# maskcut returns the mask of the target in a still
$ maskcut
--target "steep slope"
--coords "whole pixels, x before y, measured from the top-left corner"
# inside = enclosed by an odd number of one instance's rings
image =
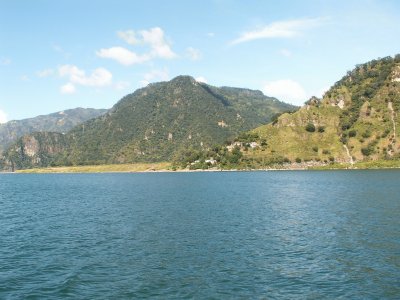
[[[55,160],[62,162],[66,154],[66,149],[68,149],[68,138],[64,133],[48,132],[35,132],[35,133],[28,135],[22,137],[7,150],[4,153],[4,157],[0,159],[0,170],[11,171],[22,169],[31,168],[35,166],[41,167],[53,165]]]
[[[298,109],[296,107],[285,104],[272,97],[266,97],[262,92],[243,88],[225,87],[217,88],[204,85],[204,87],[208,87],[218,95],[220,95],[226,99],[237,111],[241,112],[241,116],[250,122],[255,122],[249,126],[253,127],[257,126],[256,124],[260,122],[264,124],[269,122],[276,114],[281,112],[283,107],[284,111]],[[266,105],[266,100],[270,100],[270,105]]]
[[[264,125],[252,131],[258,135],[254,142],[266,141],[266,145],[258,147],[251,151],[244,152],[244,157],[252,161],[258,166],[284,158],[291,161],[331,161],[352,163],[356,161],[391,159],[399,158],[400,148],[397,138],[398,133],[396,129],[400,124],[399,114],[400,110],[400,54],[394,58],[388,57],[359,65],[340,80],[325,94],[322,100],[313,98],[297,112],[289,114],[282,114],[273,124]]]
[[[88,120],[99,116],[105,113],[108,110],[102,109],[80,108],[76,108],[47,115],[43,115],[27,119],[10,121],[4,124],[0,124],[0,154],[9,146],[22,136],[39,131],[47,131],[65,133],[75,126]]]
[[[58,152],[44,156],[55,158],[51,161],[47,159],[37,162],[37,152],[26,156],[23,140],[19,141],[21,145],[12,147],[7,153],[6,158],[9,163],[13,158],[14,164],[18,168],[49,164],[86,164],[163,161],[172,159],[188,148],[205,149],[215,144],[221,143],[243,131],[248,130],[269,121],[271,116],[277,113],[294,109],[295,107],[265,96],[261,92],[243,89],[227,88],[217,88],[196,81],[190,76],[180,76],[168,82],[155,83],[138,90],[122,99],[106,114],[77,126],[67,133],[62,141],[65,146],[60,148]],[[46,149],[46,144],[52,144],[56,150],[59,145],[52,140],[48,141],[36,135],[36,140],[45,145],[39,149]],[[18,165],[17,160],[25,162]],[[18,155],[14,154],[19,151]]]

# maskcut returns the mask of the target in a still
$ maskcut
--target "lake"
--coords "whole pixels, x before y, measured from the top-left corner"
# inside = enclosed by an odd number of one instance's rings
[[[105,174],[0,174],[0,299],[52,299],[56,298],[85,299],[126,299],[141,298],[166,299],[400,299],[400,170],[385,170],[381,171],[295,171]]]

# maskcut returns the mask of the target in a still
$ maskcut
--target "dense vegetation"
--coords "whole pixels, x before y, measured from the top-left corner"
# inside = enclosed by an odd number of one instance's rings
[[[73,128],[73,127],[86,121],[104,114],[108,110],[102,109],[95,109],[75,108],[77,109],[72,109],[47,115],[38,116],[34,118],[10,121],[4,124],[0,124],[0,154],[19,138],[25,135],[35,132],[56,132],[65,133]]]
[[[350,129],[359,118],[360,110],[365,102],[373,100],[377,96],[379,97],[378,93],[386,84],[386,88],[396,88],[397,82],[390,82],[390,76],[396,64],[400,62],[400,55],[396,55],[395,58],[387,57],[377,60],[373,60],[364,64],[357,65],[355,69],[351,71],[333,86],[333,88],[326,95],[328,98],[337,97],[345,88],[351,97],[350,105],[342,113],[340,117],[341,121],[341,129],[344,131]],[[390,100],[394,102],[400,101],[400,99],[392,98],[393,99],[385,98],[386,103]],[[389,96],[395,96],[395,93]]]
[[[294,110],[294,106],[283,103],[274,98],[267,97],[260,92],[244,89],[223,87],[219,88],[198,82],[188,76],[180,76],[170,81],[152,84],[144,88],[140,89],[122,99],[106,114],[77,126],[64,136],[62,151],[49,154],[50,160],[40,160],[52,165],[85,165],[111,163],[155,162],[176,160],[185,150],[190,149],[201,151],[209,149],[216,144],[221,144],[225,141],[233,138],[241,132],[251,129],[269,121],[272,116],[287,110]],[[21,167],[37,166],[36,155],[30,156],[26,154],[22,145],[20,156],[7,156],[6,160],[12,159],[26,162]],[[32,162],[27,165],[26,160]],[[42,147],[45,152],[47,147]]]
[[[173,161],[173,168],[206,169],[249,169],[316,166],[330,165],[334,166],[375,165],[374,162],[388,162],[388,166],[396,166],[400,156],[400,146],[398,142],[396,128],[400,128],[400,55],[376,60],[358,66],[331,87],[321,100],[313,96],[298,112],[290,106],[265,96],[261,92],[234,88],[218,88],[196,82],[192,77],[180,76],[169,82],[154,84],[125,97],[105,115],[76,127],[61,139],[53,139],[54,149],[58,147],[57,143],[64,143],[59,152],[48,157],[45,151],[40,161],[55,165],[66,165],[162,161]],[[27,142],[22,142],[19,149],[14,147],[15,159],[20,159]],[[37,165],[31,156],[28,164],[18,166],[29,167]],[[267,121],[272,123],[251,129]]]
[[[61,164],[66,162],[62,160],[65,154],[64,150],[68,144],[68,141],[66,135],[61,133],[43,132],[36,132],[32,134],[22,137],[10,148],[4,153],[5,159],[0,159],[0,168],[13,171],[19,169],[24,169],[36,167],[54,166],[57,159]]]
[[[245,147],[241,147],[243,156],[241,162],[247,162],[248,166],[257,167],[279,163],[285,164],[285,162],[304,164],[315,163],[319,164],[344,163],[379,160],[398,160],[400,155],[400,148],[397,139],[396,128],[400,128],[399,114],[400,110],[400,54],[393,57],[387,57],[359,65],[340,80],[320,99],[313,97],[298,112],[285,113],[276,117],[271,124],[262,126],[250,132],[259,136],[247,142],[254,142],[261,145],[247,152]]]

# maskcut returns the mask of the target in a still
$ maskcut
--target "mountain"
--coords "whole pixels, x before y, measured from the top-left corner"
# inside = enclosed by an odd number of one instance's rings
[[[87,164],[166,161],[179,157],[180,153],[188,149],[206,149],[216,144],[221,143],[239,134],[268,122],[275,114],[295,109],[296,107],[266,96],[262,92],[246,89],[224,87],[219,88],[198,82],[190,76],[179,76],[170,81],[151,84],[121,99],[112,109],[102,116],[95,118],[75,127],[64,136],[58,134],[40,133],[22,138],[5,153],[5,161],[17,168],[26,168],[34,166]]]
[[[99,116],[105,113],[107,110],[103,109],[77,108],[54,113],[47,115],[43,115],[27,119],[10,121],[0,125],[0,154],[20,137],[38,131],[47,131],[65,133],[75,126],[88,120]]]
[[[18,169],[28,168],[36,165],[41,166],[49,166],[53,165],[55,160],[62,158],[67,148],[68,143],[68,139],[66,135],[62,133],[50,132],[35,132],[29,135],[26,135],[17,140],[9,149],[5,151],[2,158],[0,158],[0,170],[11,171]]]
[[[270,124],[259,127],[251,131],[247,136],[247,141],[236,143],[242,150],[242,155],[241,161],[243,166],[262,167],[277,163],[290,162],[325,162],[352,163],[359,161],[400,159],[400,144],[398,138],[398,129],[400,125],[400,54],[393,57],[386,57],[358,65],[330,88],[321,99],[313,97],[298,111],[291,113],[285,113],[277,118]]]

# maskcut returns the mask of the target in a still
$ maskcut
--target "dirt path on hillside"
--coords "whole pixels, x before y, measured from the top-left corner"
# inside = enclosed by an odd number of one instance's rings
[[[352,157],[348,148],[347,145],[343,145],[344,149],[345,148],[347,155],[349,159],[350,164],[353,165],[354,165],[354,162],[353,157]]]
[[[392,147],[392,149],[390,150],[388,150],[388,154],[392,156],[394,154],[394,150],[396,139],[396,127],[395,118],[396,114],[393,108],[393,104],[390,100],[390,102],[388,102],[388,109],[390,110],[391,114],[391,118],[393,129],[393,135],[391,139],[390,138],[390,143]]]

